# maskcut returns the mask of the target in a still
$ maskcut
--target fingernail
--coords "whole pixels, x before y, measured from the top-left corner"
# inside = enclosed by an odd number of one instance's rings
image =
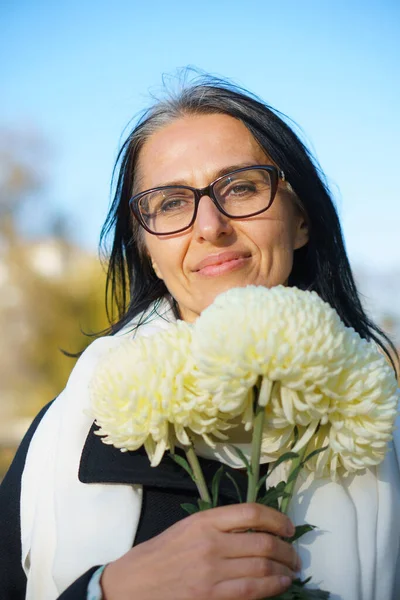
[[[287,587],[288,587],[292,584],[292,580],[290,577],[286,576],[281,576],[280,578],[280,582],[282,586]]]
[[[296,567],[296,572],[299,572],[301,569],[302,564],[301,560],[299,556],[297,556]]]

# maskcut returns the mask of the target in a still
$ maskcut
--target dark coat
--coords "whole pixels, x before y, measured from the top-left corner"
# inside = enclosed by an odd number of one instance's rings
[[[82,454],[79,472],[79,480],[88,485],[95,483],[143,485],[143,496],[142,509],[137,532],[133,544],[137,545],[157,535],[187,515],[181,507],[182,503],[196,503],[198,493],[195,485],[187,473],[167,455],[157,468],[150,467],[149,460],[143,449],[133,452],[122,453],[112,446],[103,444],[100,438],[93,433],[96,427],[93,425],[88,435]],[[17,452],[13,462],[0,487],[0,600],[21,600],[25,599],[26,577],[21,565],[21,541],[20,508],[21,479],[30,442],[50,403],[38,414],[24,438]],[[59,600],[86,600],[87,586],[94,572],[101,565],[95,565],[84,573],[59,596]],[[238,501],[234,487],[228,478],[222,477],[220,488],[220,504],[231,504]],[[205,478],[210,483],[220,464],[213,460],[200,459]],[[243,473],[226,466],[225,470],[233,475],[241,490],[243,499],[246,492],[247,478]]]

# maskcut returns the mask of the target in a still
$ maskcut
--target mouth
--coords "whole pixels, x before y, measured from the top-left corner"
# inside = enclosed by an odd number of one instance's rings
[[[215,255],[210,255],[198,263],[192,271],[203,276],[212,276],[221,275],[240,268],[244,266],[252,256],[249,252],[225,252]]]

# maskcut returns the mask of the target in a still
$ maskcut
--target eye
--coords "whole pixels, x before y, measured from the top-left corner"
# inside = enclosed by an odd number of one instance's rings
[[[257,187],[255,183],[248,181],[245,181],[241,182],[235,182],[232,186],[228,188],[227,192],[228,194],[237,195],[243,195],[257,191]]]
[[[147,219],[152,218],[173,217],[171,216],[184,214],[193,210],[194,196],[190,190],[178,188],[167,188],[153,191],[146,194],[141,198],[140,209],[143,216]]]
[[[175,197],[169,197],[161,201],[157,207],[157,212],[163,213],[176,211],[185,209],[191,204],[186,197],[173,196]]]
[[[258,191],[257,185],[255,182],[245,179],[247,180],[239,180],[233,181],[225,185],[223,189],[220,190],[220,194],[225,198],[242,198],[250,196]]]

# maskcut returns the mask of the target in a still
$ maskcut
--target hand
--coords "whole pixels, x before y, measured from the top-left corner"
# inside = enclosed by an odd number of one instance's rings
[[[133,548],[119,559],[108,565],[103,572],[101,583],[105,600],[257,600],[274,596],[284,592],[290,585],[300,562],[293,547],[276,536],[289,537],[295,532],[289,518],[274,509],[258,504],[245,503],[207,510],[190,516],[177,523],[156,537]]]

